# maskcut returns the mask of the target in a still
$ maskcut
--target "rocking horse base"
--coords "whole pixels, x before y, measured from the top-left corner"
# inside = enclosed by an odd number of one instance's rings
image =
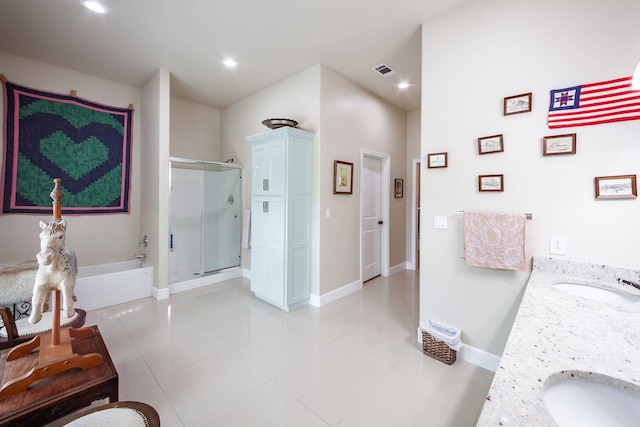
[[[51,331],[38,335],[32,340],[14,347],[7,355],[7,361],[14,360],[31,353],[39,346],[39,363],[24,374],[5,382],[0,388],[0,400],[24,391],[34,382],[40,379],[56,375],[69,370],[78,368],[84,370],[103,364],[103,357],[97,353],[92,353],[84,355],[73,353],[71,339],[84,339],[94,336],[94,331],[89,328],[63,328],[59,330],[59,344],[54,344],[54,338]]]

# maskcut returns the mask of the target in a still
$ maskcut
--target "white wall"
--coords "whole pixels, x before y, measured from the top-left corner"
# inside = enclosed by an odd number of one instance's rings
[[[449,168],[428,171],[423,165],[422,200],[421,318],[434,318],[462,328],[464,343],[501,355],[529,274],[467,267],[461,259],[461,219],[453,215],[455,209],[533,213],[533,220],[527,222],[527,255],[548,254],[550,235],[566,236],[568,257],[594,262],[636,266],[640,263],[640,229],[637,225],[640,209],[639,200],[594,200],[594,176],[640,174],[640,121],[556,130],[548,130],[546,122],[549,90],[630,75],[640,57],[640,40],[637,19],[640,14],[640,3],[635,0],[613,0],[609,2],[573,0],[558,1],[494,0],[468,3],[423,24],[422,105],[422,153],[449,151]],[[577,154],[572,156],[543,157],[541,153],[542,136],[577,132]],[[502,97],[533,91],[533,113],[502,117]],[[500,133],[505,136],[505,153],[477,155],[476,138]],[[505,191],[501,193],[477,193],[477,175],[493,173],[505,174]],[[435,214],[449,216],[449,230],[435,230],[429,226]]]
[[[234,158],[234,163],[244,165],[243,176],[243,208],[250,208],[251,174],[251,148],[245,137],[269,131],[269,129],[260,123],[267,118],[289,118],[299,122],[299,128],[316,134],[315,146],[319,145],[319,137],[317,133],[319,125],[319,80],[320,66],[315,66],[222,109],[221,114],[222,143],[221,152],[221,158]],[[242,248],[242,267],[250,270],[250,250]]]
[[[314,143],[313,248],[312,258],[313,262],[312,294],[318,296],[360,280],[359,253],[359,160],[361,148],[391,155],[391,178],[406,178],[406,113],[388,104],[325,66],[317,65],[249,97],[222,110],[222,157],[234,157],[236,163],[245,164],[243,204],[249,207],[251,174],[251,151],[245,137],[268,130],[260,122],[266,118],[277,117],[291,118],[300,122],[299,127],[316,134]],[[405,199],[391,199],[391,265],[402,264],[406,261],[405,240]],[[354,195],[332,195],[333,163],[335,159],[354,162]],[[243,268],[250,268],[250,251],[243,249]],[[324,219],[324,213],[327,208],[332,209],[332,220]]]
[[[321,294],[328,292],[360,280],[360,151],[364,149],[390,155],[390,214],[390,218],[385,218],[390,227],[390,267],[406,262],[405,234],[407,197],[394,199],[394,177],[407,180],[406,159],[406,113],[394,107],[327,67],[322,66],[321,85],[321,119],[322,143],[319,157],[320,201],[320,274]],[[334,160],[340,160],[354,163],[353,195],[333,195],[333,176]],[[324,213],[327,208],[332,210],[332,218],[325,219]]]
[[[226,161],[221,156],[221,127],[220,109],[176,98],[171,96],[170,117],[170,155],[174,157],[219,162]]]
[[[420,138],[421,132],[421,110],[407,112],[407,180],[405,184],[405,194],[407,198],[406,215],[406,247],[407,261],[411,263],[410,267],[416,269],[417,260],[414,259],[415,241],[417,222],[416,214],[413,212],[414,194],[415,179],[414,172],[414,160],[420,160],[420,156],[421,142]]]
[[[141,210],[140,206],[141,120],[141,89],[59,67],[13,55],[0,51],[1,71],[10,82],[21,85],[62,94],[69,94],[72,90],[76,90],[78,97],[113,106],[126,107],[130,104],[134,105],[133,126],[132,174],[130,200],[130,214],[98,215],[69,215],[65,217],[69,224],[67,234],[67,245],[76,251],[80,266],[122,261],[133,258],[137,251],[137,244],[141,236],[140,229]],[[4,243],[0,246],[0,262],[33,259],[39,250],[39,220],[49,221],[52,216],[10,214],[12,215],[0,215],[0,234]],[[0,120],[4,122],[4,101],[0,106]]]
[[[149,244],[146,250],[148,262],[154,266],[154,294],[158,297],[168,296],[168,291],[163,294],[158,294],[157,289],[168,290],[169,239],[169,172],[170,120],[170,75],[167,70],[159,69],[144,85],[142,91],[142,101],[145,108],[144,122],[145,126],[142,141],[145,160],[142,164],[142,186],[144,190],[141,203],[143,213],[141,227],[142,232],[148,236]]]

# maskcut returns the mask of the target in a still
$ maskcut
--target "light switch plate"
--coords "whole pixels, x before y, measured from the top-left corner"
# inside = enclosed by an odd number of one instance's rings
[[[447,221],[447,217],[445,216],[434,216],[434,228],[437,229],[446,229],[448,228]]]

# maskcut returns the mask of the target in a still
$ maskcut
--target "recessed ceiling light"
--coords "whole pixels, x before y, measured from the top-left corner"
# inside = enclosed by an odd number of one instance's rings
[[[104,14],[108,11],[107,10],[103,5],[98,2],[94,1],[84,1],[83,4],[84,6],[95,13]]]
[[[231,59],[225,59],[223,62],[224,65],[229,68],[233,68],[237,66],[237,62],[235,60]]]
[[[410,84],[406,82],[402,82],[397,85],[397,87],[401,89],[405,89],[409,87],[410,85]]]

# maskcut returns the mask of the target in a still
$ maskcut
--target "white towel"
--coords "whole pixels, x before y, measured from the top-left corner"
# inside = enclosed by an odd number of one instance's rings
[[[243,212],[242,235],[242,247],[249,249],[250,247],[250,240],[251,218],[251,210],[247,209],[244,209]]]

